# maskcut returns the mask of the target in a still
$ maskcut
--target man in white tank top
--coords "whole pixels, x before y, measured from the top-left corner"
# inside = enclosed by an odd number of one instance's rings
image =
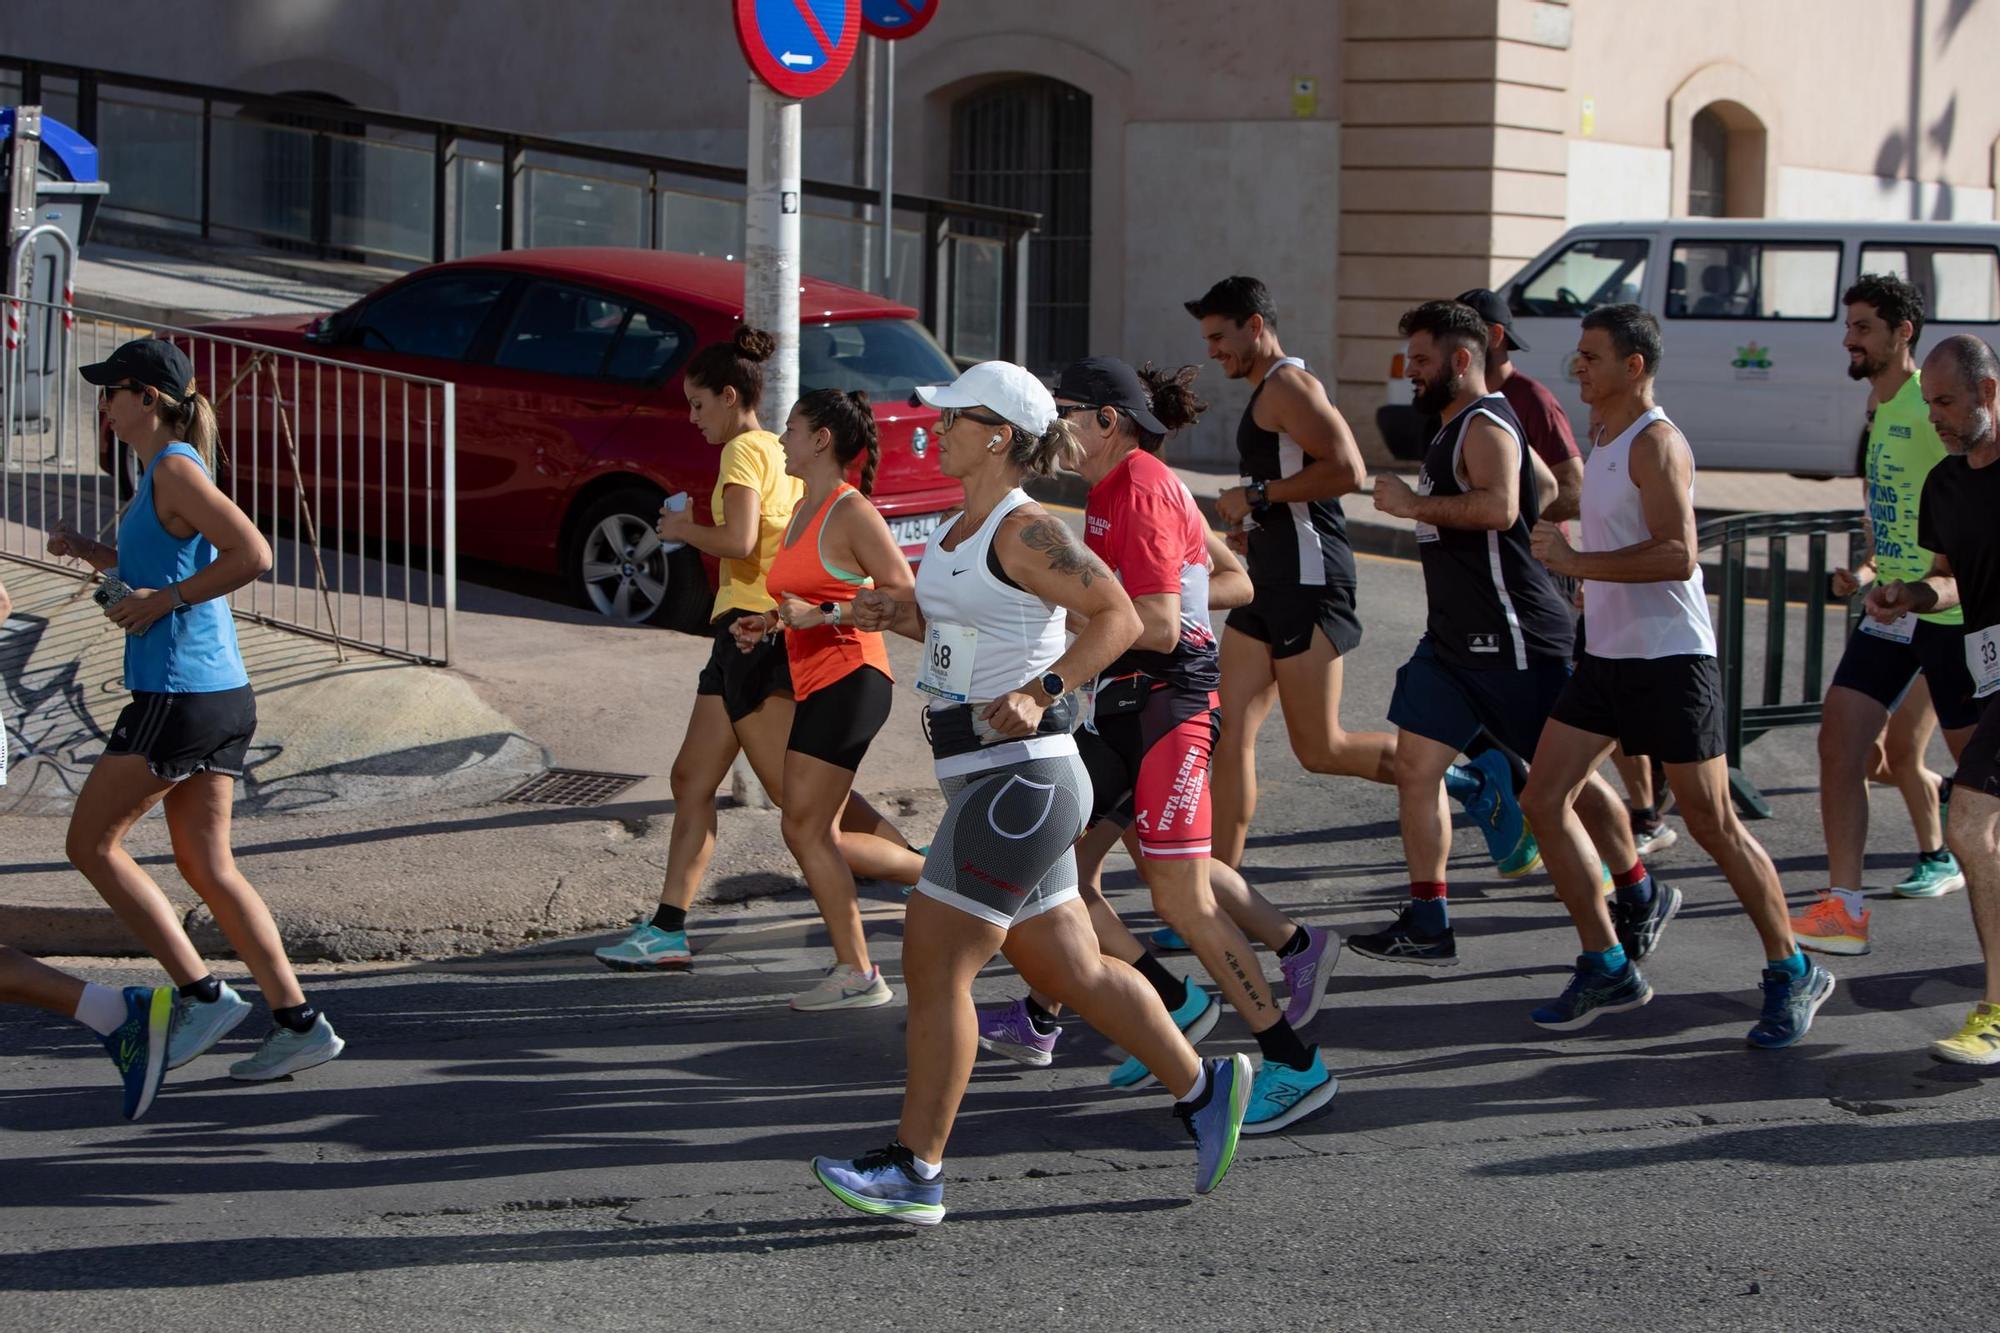
[[[1747,1036],[1752,1045],[1774,1049],[1800,1041],[1834,986],[1833,976],[1799,952],[1791,930],[1784,893],[1771,859],[1736,816],[1730,798],[1719,665],[1698,562],[1691,451],[1652,397],[1662,347],[1658,323],[1636,304],[1600,307],[1584,317],[1575,363],[1582,396],[1603,421],[1605,438],[1588,459],[1581,505],[1581,549],[1572,547],[1558,526],[1543,522],[1533,532],[1533,550],[1553,572],[1584,580],[1586,649],[1542,733],[1521,803],[1539,838],[1545,864],[1580,934],[1584,951],[1565,994],[1532,1016],[1542,1027],[1579,1028],[1596,1015],[1645,1004],[1652,992],[1618,940],[1614,914],[1628,937],[1657,938],[1680,905],[1677,892],[1650,888],[1642,867],[1612,868],[1617,891],[1608,905],[1601,896],[1595,855],[1574,810],[1574,795],[1614,745],[1660,759],[1690,835],[1712,856],[1758,930],[1764,949],[1762,1018]]]

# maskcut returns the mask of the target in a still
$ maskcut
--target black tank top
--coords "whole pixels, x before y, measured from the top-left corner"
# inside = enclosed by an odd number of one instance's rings
[[[1248,569],[1257,587],[1292,585],[1319,587],[1331,585],[1353,586],[1356,580],[1355,564],[1338,499],[1272,503],[1252,515],[1257,526],[1247,534]],[[1310,459],[1289,437],[1256,425],[1253,409],[1271,377],[1282,366],[1306,367],[1300,358],[1286,357],[1274,364],[1261,382],[1243,411],[1237,434],[1241,474],[1255,481],[1272,482],[1298,473]]]
[[[1447,663],[1466,669],[1527,669],[1531,659],[1569,660],[1574,640],[1573,617],[1545,566],[1531,554],[1530,528],[1540,508],[1535,477],[1522,426],[1503,396],[1494,392],[1477,401],[1440,429],[1427,450],[1417,488],[1421,495],[1452,496],[1467,492],[1459,480],[1458,465],[1465,432],[1475,419],[1486,416],[1511,433],[1520,449],[1519,514],[1507,531],[1452,529],[1419,523],[1416,530],[1428,601],[1427,631],[1435,652]]]

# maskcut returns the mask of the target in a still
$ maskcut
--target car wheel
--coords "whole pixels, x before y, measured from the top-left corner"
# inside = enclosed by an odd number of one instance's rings
[[[712,596],[698,555],[690,548],[665,552],[653,528],[664,496],[656,490],[634,487],[611,492],[591,504],[575,523],[566,568],[567,579],[576,601],[611,620],[628,624],[650,623],[676,629],[699,630],[705,625]]]

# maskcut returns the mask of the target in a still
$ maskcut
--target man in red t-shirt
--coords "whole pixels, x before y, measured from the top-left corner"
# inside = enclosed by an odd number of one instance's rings
[[[1558,522],[1577,517],[1585,467],[1562,404],[1545,386],[1511,365],[1510,351],[1526,349],[1514,335],[1511,312],[1504,297],[1483,287],[1462,293],[1456,300],[1473,308],[1488,323],[1489,339],[1485,365],[1487,386],[1502,393],[1524,428],[1528,443],[1549,466],[1557,481],[1557,501],[1543,511],[1544,520]]]

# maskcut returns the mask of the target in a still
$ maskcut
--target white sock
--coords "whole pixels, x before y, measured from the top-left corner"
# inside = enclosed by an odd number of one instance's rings
[[[1851,916],[1858,920],[1865,909],[1865,895],[1860,891],[1835,887],[1828,890],[1836,897]]]
[[[94,983],[87,983],[74,1017],[100,1036],[108,1036],[123,1025],[127,1017],[127,1006],[121,991]]]
[[[1208,1086],[1208,1069],[1205,1061],[1200,1064],[1196,1081],[1185,1096],[1177,1099],[1177,1104],[1193,1103],[1201,1098]]]
[[[925,1181],[935,1180],[942,1172],[942,1163],[931,1163],[915,1157],[912,1152],[911,1159],[912,1167],[919,1178]]]

